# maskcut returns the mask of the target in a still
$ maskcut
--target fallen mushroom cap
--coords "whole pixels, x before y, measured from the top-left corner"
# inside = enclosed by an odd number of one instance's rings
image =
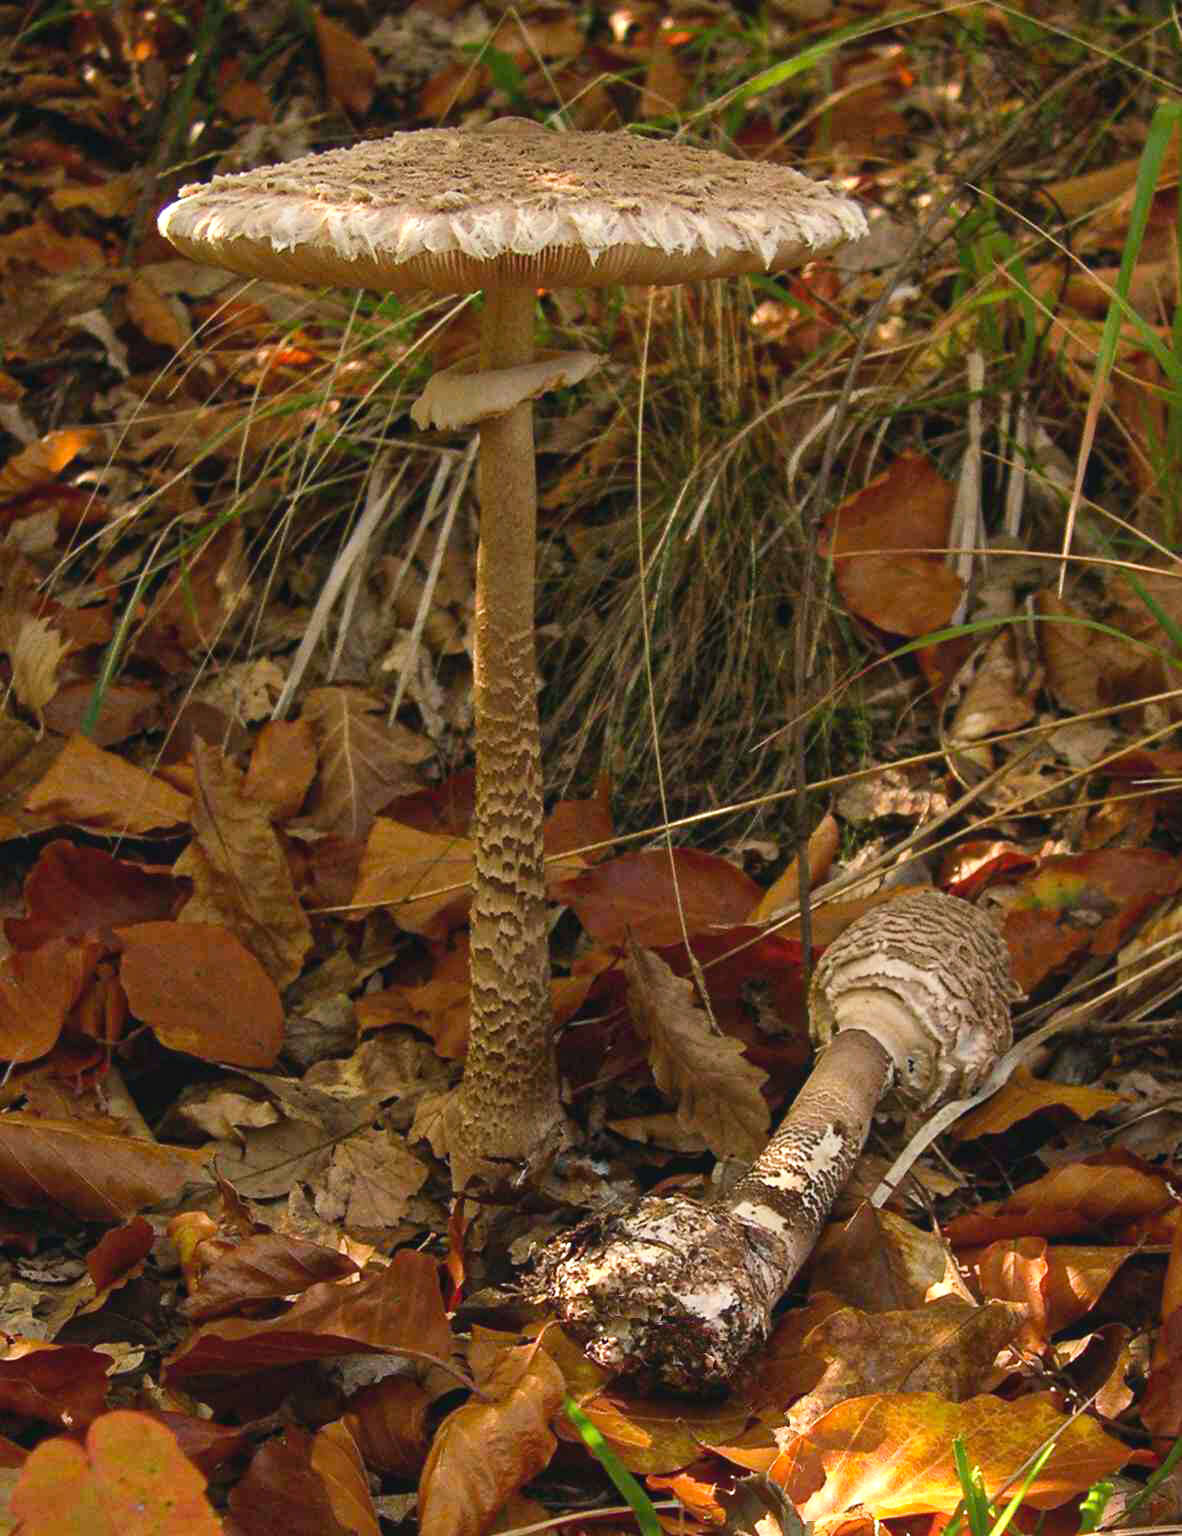
[[[506,118],[477,129],[420,129],[186,187],[158,218],[160,232],[184,254],[246,274],[287,281],[335,283],[395,292],[466,293],[483,287],[604,285],[619,282],[662,284],[793,267],[867,232],[860,206],[831,187],[778,164],[738,161],[721,153],[625,133],[556,133],[526,119]]]
[[[923,887],[864,914],[829,945],[815,971],[810,994],[811,1029],[819,1045],[827,1044],[840,1029],[859,1027],[862,1014],[894,1061],[893,1099],[917,1114],[975,1092],[1012,1040],[1010,1004],[1019,995],[1002,935],[980,911],[960,899]],[[896,1034],[890,1026],[893,1008],[902,1027]]]
[[[1011,1039],[1008,1003],[1016,993],[1005,945],[987,915],[964,902],[925,887],[868,911],[829,946],[815,976],[811,1003],[816,1033],[832,1047],[823,1053],[771,1141],[725,1201],[699,1206],[685,1196],[643,1197],[634,1207],[589,1220],[547,1247],[526,1287],[532,1298],[551,1305],[597,1363],[693,1396],[720,1390],[771,1331],[773,1307],[801,1268],[860,1151],[881,1093],[892,1081],[911,1103],[971,1091]],[[947,1053],[951,1065],[937,1067],[930,1059]]]

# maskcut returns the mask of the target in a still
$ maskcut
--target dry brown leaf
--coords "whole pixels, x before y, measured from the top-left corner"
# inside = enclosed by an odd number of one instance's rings
[[[969,1300],[970,1294],[948,1247],[939,1234],[921,1230],[889,1210],[878,1209],[866,1201],[847,1222],[830,1224],[823,1232],[810,1262],[813,1292],[824,1291],[864,1311],[899,1310],[918,1307],[941,1294],[955,1294]]]
[[[496,1513],[510,1497],[546,1467],[557,1445],[550,1423],[566,1392],[563,1374],[548,1354],[532,1344],[506,1352],[492,1378],[479,1383],[494,1402],[472,1401],[453,1411],[438,1428],[418,1486],[421,1536],[485,1536]]]
[[[275,985],[255,957],[225,927],[181,922],[146,922],[114,930],[123,947],[120,975],[131,1010],[167,1047],[209,1060],[247,1067],[266,1067],[275,1063],[283,1040],[284,1014]]]
[[[262,1301],[274,1301],[302,1293],[314,1285],[358,1273],[356,1264],[343,1254],[300,1238],[269,1232],[253,1233],[227,1249],[224,1241],[211,1237],[218,1230],[202,1213],[189,1212],[173,1219],[169,1231],[180,1252],[190,1293],[180,1308],[189,1321],[202,1322],[241,1311]]]
[[[943,1231],[953,1246],[980,1245],[1010,1237],[1027,1235],[1068,1237],[1100,1228],[1120,1234],[1174,1209],[1176,1202],[1168,1181],[1154,1171],[1117,1151],[1082,1162],[1063,1164],[1030,1183],[1018,1187],[1004,1201],[984,1203],[947,1222]]]
[[[46,708],[58,691],[57,671],[62,660],[70,648],[70,643],[46,618],[6,613],[0,616],[0,645],[7,653],[11,662],[13,688],[19,703],[41,722]]]
[[[14,1112],[0,1116],[0,1197],[19,1209],[62,1207],[85,1220],[104,1221],[123,1220],[144,1208],[176,1199],[188,1182],[200,1182],[208,1154],[135,1139],[87,1123],[41,1119],[29,1114]]]
[[[626,968],[629,1010],[639,1034],[648,1042],[650,1062],[657,1087],[677,1104],[678,1121],[685,1129],[699,1133],[717,1157],[729,1156],[754,1160],[766,1143],[771,1119],[761,1089],[768,1075],[745,1059],[741,1042],[718,1032],[697,1002],[692,981],[678,977],[660,957],[631,943]]]
[[[1057,704],[1070,711],[1086,713],[1135,696],[1139,677],[1150,660],[1142,647],[1079,622],[1085,616],[1057,597],[1050,588],[1035,594],[1035,609],[1043,621],[1036,626],[1046,673],[1046,684]]]
[[[368,48],[344,26],[315,9],[313,13],[318,47],[329,94],[353,116],[364,117],[372,105],[377,79],[377,64]]]
[[[428,1255],[402,1248],[387,1267],[368,1274],[355,1284],[328,1282],[313,1285],[281,1315],[261,1320],[230,1318],[204,1325],[189,1336],[166,1364],[168,1379],[243,1377],[271,1367],[358,1353],[395,1353],[402,1349],[447,1359],[454,1344],[440,1293],[437,1265]]]
[[[367,1465],[375,1471],[400,1477],[417,1479],[426,1460],[430,1440],[428,1418],[433,1399],[418,1382],[404,1377],[389,1376],[355,1394],[349,1401],[345,1419]]]
[[[180,914],[181,922],[224,923],[261,962],[277,988],[283,989],[298,977],[312,943],[311,924],[298,898],[288,860],[271,823],[267,805],[245,797],[241,772],[216,749],[196,740],[193,749],[195,788],[192,815],[195,840],[177,862],[174,872],[194,878],[195,892]]]
[[[190,819],[190,801],[170,786],[113,753],[102,750],[79,734],[67,741],[50,770],[25,796],[25,809],[33,813],[52,814],[56,820],[125,833],[136,833],[183,825]]]
[[[685,1467],[701,1455],[703,1447],[739,1436],[750,1420],[750,1409],[740,1393],[730,1400],[695,1402],[668,1397],[643,1399],[623,1395],[614,1385],[610,1392],[579,1398],[583,1411],[605,1438],[624,1465],[634,1473],[659,1474]],[[561,1439],[578,1440],[574,1427],[559,1418],[555,1427]]]
[[[1041,668],[1026,668],[1017,653],[1013,632],[1005,629],[990,641],[978,666],[958,703],[949,733],[955,742],[974,741],[997,732],[1016,729],[1034,719],[1037,694],[1042,683]]]
[[[323,1481],[331,1508],[342,1528],[353,1536],[380,1536],[380,1527],[361,1453],[348,1425],[342,1418],[320,1428],[313,1438],[310,1465]]]
[[[94,945],[75,944],[62,937],[54,937],[34,949],[15,949],[0,961],[0,1058],[16,1063],[32,1062],[52,1050],[69,1015],[93,975],[101,951]]]
[[[266,805],[274,821],[284,822],[295,816],[304,802],[316,772],[317,760],[315,741],[309,721],[269,721],[256,738],[242,792],[249,799]]]
[[[824,552],[833,560],[835,584],[851,611],[889,633],[918,637],[947,624],[962,594],[962,582],[937,552],[946,549],[955,490],[925,457],[904,453],[889,469],[840,505],[824,521]],[[912,553],[929,549],[937,554]]]
[[[763,894],[753,880],[728,859],[696,849],[678,848],[670,850],[651,850],[609,858],[573,878],[553,882],[550,897],[571,906],[583,927],[602,945],[623,945],[629,939],[654,948],[682,942],[685,933],[693,935],[714,933],[746,922]]]
[[[444,937],[450,929],[462,925],[466,918],[474,869],[473,846],[469,839],[429,834],[386,818],[378,818],[372,825],[351,904],[360,912],[384,905],[400,928],[431,937]]]
[[[363,690],[349,687],[312,689],[305,701],[301,717],[313,728],[320,759],[320,778],[310,808],[311,819],[318,828],[358,842],[368,836],[376,814],[398,796],[419,790],[420,782],[412,767],[430,758],[435,750],[424,738],[398,724],[388,725],[385,720],[387,702]]]
[[[112,683],[103,692],[99,713],[89,730],[89,738],[99,747],[109,747],[160,725],[160,694],[146,685],[131,683]],[[59,736],[68,736],[78,733],[93,703],[95,690],[93,679],[64,683],[45,707],[44,724]]]
[[[769,922],[799,900],[800,859],[793,859],[785,870],[763,894],[748,920],[757,924]],[[838,850],[840,833],[837,821],[831,813],[826,813],[809,838],[809,856],[810,878],[814,884],[826,877]]]
[[[229,1493],[228,1507],[235,1532],[245,1536],[267,1536],[278,1530],[297,1536],[358,1536],[336,1518],[326,1483],[312,1465],[314,1444],[312,1436],[302,1429],[291,1427],[265,1441],[252,1457],[246,1471]]]
[[[111,176],[100,182],[59,186],[50,191],[49,199],[55,208],[64,212],[79,207],[90,210],[103,219],[113,219],[130,214],[135,208],[143,180],[143,171],[136,170],[120,175]]]
[[[274,107],[266,91],[257,81],[240,77],[221,84],[218,102],[220,110],[234,122],[273,123],[275,115]]]
[[[221,639],[228,623],[248,595],[244,532],[240,520],[236,519],[212,531],[176,565],[176,574],[167,581],[152,603],[147,619],[136,640],[136,651],[167,670],[187,671],[192,656],[206,651]]]
[[[1094,1308],[1120,1268],[1138,1250],[1126,1245],[1084,1245],[1050,1244],[1042,1237],[1030,1236],[993,1243],[976,1254],[961,1251],[960,1261],[976,1271],[980,1293],[987,1297],[1018,1301],[1027,1307],[1028,1320],[1021,1333],[1021,1347],[1033,1355],[1042,1352],[1055,1334],[1079,1320]]]
[[[680,67],[678,54],[672,40],[674,23],[672,17],[662,17],[654,31],[647,61],[639,111],[641,118],[675,115],[684,102],[689,82]]]
[[[128,315],[139,331],[150,341],[178,352],[187,345],[192,333],[186,312],[177,298],[160,292],[146,273],[134,272],[129,280],[125,295]]]
[[[1142,163],[1139,157],[1120,161],[1097,170],[1076,175],[1050,183],[1045,190],[1066,218],[1074,219],[1105,203],[1115,203],[1116,207],[1109,211],[1108,218],[1119,220],[1119,227],[1123,230],[1127,224],[1129,209]],[[1177,176],[1178,148],[1176,139],[1170,138],[1162,164],[1162,178]]]
[[[12,265],[36,267],[47,273],[74,276],[83,269],[103,267],[105,259],[103,247],[99,241],[84,235],[63,236],[48,221],[39,220],[15,229],[0,237],[0,272]]]
[[[107,1395],[107,1372],[111,1357],[78,1345],[58,1345],[38,1339],[10,1335],[0,1342],[0,1407],[6,1416],[16,1415],[63,1430],[81,1431],[104,1411]]]
[[[960,1297],[946,1295],[917,1308],[901,1311],[864,1312],[849,1306],[830,1311],[800,1342],[797,1368],[809,1361],[821,1375],[790,1408],[785,1422],[799,1434],[841,1401],[874,1393],[933,1392],[950,1401],[960,1401],[980,1391],[991,1373],[996,1354],[1019,1335],[1027,1309],[1007,1299],[978,1306]]]
[[[1001,1134],[1019,1121],[1049,1108],[1065,1107],[1082,1119],[1089,1119],[1097,1113],[1116,1108],[1126,1101],[1125,1096],[1088,1085],[1072,1085],[1034,1077],[1027,1069],[1018,1068],[1005,1085],[983,1105],[964,1116],[952,1130],[959,1139],[969,1139],[990,1134]]]
[[[78,428],[68,428],[50,433],[10,457],[0,468],[0,498],[14,497],[38,488],[53,480],[77,455],[88,452],[95,441],[95,432]]]
[[[63,1536],[67,1532],[85,1532],[87,1536],[143,1536],[150,1531],[162,1536],[221,1536],[223,1528],[205,1496],[205,1478],[185,1455],[171,1430],[144,1414],[120,1410],[97,1417],[86,1435],[85,1446],[65,1437],[45,1441],[31,1452],[12,1491],[12,1511],[26,1536]]]
[[[980,1467],[985,1488],[1002,1487],[1039,1447],[1053,1440],[1054,1450],[1025,1493],[1024,1502],[1036,1509],[1052,1509],[1124,1466],[1131,1450],[1105,1434],[1087,1415],[1072,1419],[1058,1410],[1050,1393],[1030,1395],[1013,1402],[985,1395],[954,1404],[932,1393],[850,1398],[825,1414],[804,1436],[780,1435],[781,1455],[770,1475],[784,1487],[806,1521],[829,1518],[861,1505],[878,1520],[919,1513],[951,1512],[963,1496],[950,1448],[955,1437],[962,1436],[970,1465]],[[823,1487],[798,1499],[794,1493],[794,1477],[800,1468],[818,1457],[826,1475]]]
[[[404,1216],[411,1198],[420,1190],[430,1174],[427,1166],[411,1153],[402,1139],[390,1131],[370,1129],[347,1138],[333,1149],[330,1165],[314,1197],[316,1211],[325,1221],[343,1224],[349,1231],[396,1228]]]

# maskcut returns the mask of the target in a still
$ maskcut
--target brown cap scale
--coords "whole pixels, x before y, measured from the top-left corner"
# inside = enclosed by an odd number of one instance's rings
[[[556,133],[512,117],[475,129],[431,129],[405,133],[189,187],[159,217],[159,229],[182,254],[244,274],[298,283],[332,283],[393,293],[485,294],[479,368],[430,386],[414,415],[421,424],[480,425],[481,544],[478,556],[474,664],[477,781],[470,1039],[463,1086],[448,1132],[457,1189],[474,1174],[503,1175],[505,1161],[536,1167],[553,1147],[562,1128],[551,1017],[541,828],[543,813],[534,644],[536,498],[531,400],[543,390],[585,375],[597,360],[582,353],[536,363],[532,339],[538,287],[676,283],[794,267],[866,233],[859,206],[832,188],[778,165],[736,161],[722,154],[624,133]]]
[[[773,1308],[804,1263],[864,1144],[876,1107],[894,1102],[923,1114],[976,1091],[1011,1042],[1010,1005],[1017,993],[1005,944],[989,918],[962,900],[927,889],[904,894],[858,919],[824,952],[809,993],[812,1030],[824,1051],[770,1143],[724,1203],[703,1206],[684,1197],[645,1197],[633,1210],[576,1228],[567,1250],[541,1264],[536,1289],[577,1333],[597,1362],[690,1394],[720,1390],[747,1356],[767,1339]]]

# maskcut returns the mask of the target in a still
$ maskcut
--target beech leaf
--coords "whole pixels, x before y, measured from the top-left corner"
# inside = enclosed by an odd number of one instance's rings
[[[66,1536],[66,1532],[89,1536],[222,1536],[222,1526],[205,1497],[205,1478],[181,1451],[174,1435],[162,1424],[144,1414],[119,1410],[96,1419],[87,1433],[85,1447],[62,1437],[43,1442],[30,1453],[12,1493],[11,1506],[23,1536]]]
[[[62,821],[127,833],[137,833],[184,824],[189,820],[190,802],[174,788],[113,753],[102,750],[80,735],[70,738],[47,774],[26,794],[25,807],[29,812],[50,814]]]
[[[585,929],[602,945],[618,945],[630,937],[637,943],[657,948],[683,941],[682,916],[690,936],[746,922],[762,897],[762,890],[742,870],[719,856],[690,849],[674,849],[672,859],[667,851],[647,851],[607,860],[551,888],[551,897],[569,904]]]
[[[561,1370],[549,1356],[533,1344],[509,1352],[486,1389],[498,1394],[493,1402],[470,1401],[447,1416],[438,1429],[419,1484],[420,1536],[484,1536],[494,1516],[512,1495],[544,1469],[558,1444],[549,1424],[562,1401],[565,1385]]]
[[[951,1513],[963,1495],[951,1453],[953,1438],[962,1436],[970,1464],[980,1467],[985,1487],[1000,1488],[1039,1447],[1054,1438],[1054,1450],[1024,1496],[1027,1507],[1051,1509],[1119,1470],[1130,1459],[1131,1449],[1105,1434],[1088,1416],[1070,1418],[1056,1407],[1051,1393],[1033,1394],[1012,1402],[984,1394],[956,1404],[926,1393],[849,1398],[828,1412],[802,1436],[777,1433],[783,1459],[771,1473],[793,1499],[806,1521],[825,1519],[864,1505],[880,1520],[920,1513]],[[818,1492],[797,1499],[791,1469],[803,1467],[818,1456],[827,1476]]]
[[[152,1028],[163,1044],[203,1059],[250,1067],[266,1067],[275,1063],[283,1038],[283,1011],[275,985],[257,959],[226,928],[196,923],[142,923],[115,931],[124,948],[120,975],[133,1013]]]
[[[297,896],[289,862],[275,831],[266,805],[244,795],[242,773],[219,751],[199,741],[194,744],[195,789],[193,807],[194,842],[176,864],[176,874],[192,874],[196,889],[181,915],[183,922],[222,923],[235,933],[249,951],[256,956],[279,989],[297,979],[312,943],[311,924]]]
[[[62,1207],[85,1220],[120,1221],[144,1208],[175,1199],[189,1181],[199,1182],[208,1154],[154,1143],[96,1129],[90,1122],[58,1121],[18,1112],[0,1115],[0,1197],[18,1208]]]

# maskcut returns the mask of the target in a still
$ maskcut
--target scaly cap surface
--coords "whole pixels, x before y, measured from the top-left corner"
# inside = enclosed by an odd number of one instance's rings
[[[910,1111],[926,1111],[975,1092],[1012,1041],[1010,1005],[1021,992],[1014,980],[1008,949],[996,926],[986,914],[965,901],[928,887],[909,891],[863,914],[829,945],[815,970],[810,992],[810,1024],[815,1040],[824,1045],[843,1027],[863,1028],[877,1037],[894,1059],[893,1095]]]
[[[507,118],[476,129],[427,128],[192,185],[158,217],[160,232],[194,260],[280,281],[328,283],[396,292],[462,293],[497,286],[584,286],[621,282],[662,284],[790,268],[865,234],[867,221],[857,202],[782,165],[736,160],[717,152],[626,133],[556,133],[525,119]]]

